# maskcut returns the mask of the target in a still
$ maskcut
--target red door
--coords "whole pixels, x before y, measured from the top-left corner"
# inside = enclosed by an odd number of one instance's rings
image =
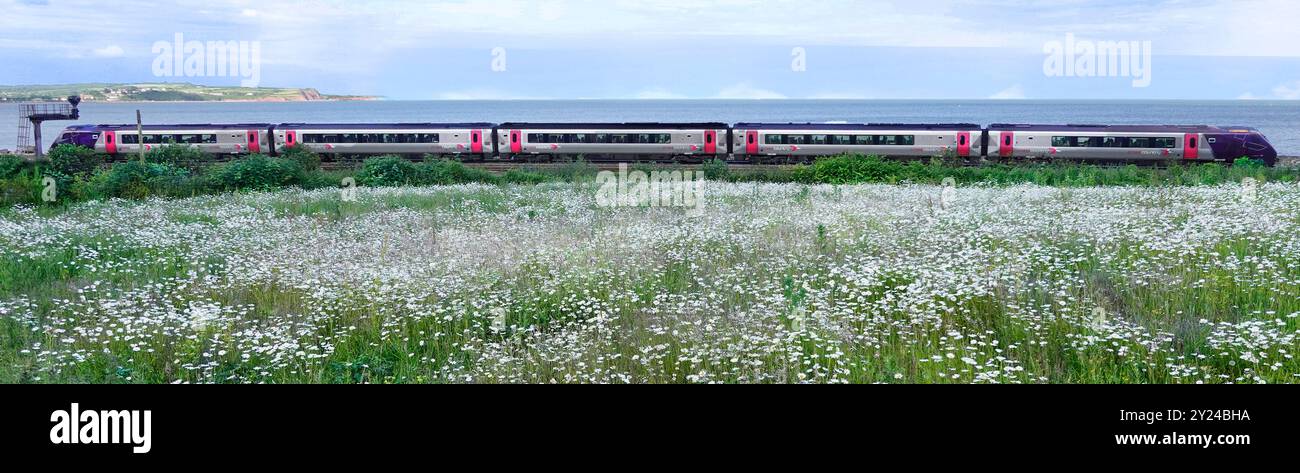
[[[247,143],[248,149],[250,153],[256,153],[260,152],[260,146],[258,142],[258,134],[256,130],[249,130],[247,133]]]
[[[471,130],[470,134],[471,136],[471,149],[472,153],[479,154],[483,153],[482,132],[481,130]]]
[[[959,132],[957,135],[957,146],[958,156],[963,157],[969,157],[971,149],[970,136],[970,132]]]
[[[510,133],[510,148],[512,153],[521,153],[522,151],[521,134],[519,130],[512,130]]]
[[[999,155],[1003,157],[1011,157],[1014,153],[1014,132],[1006,131],[1000,132]]]
[[[1185,134],[1184,141],[1184,159],[1199,159],[1199,134]]]
[[[286,131],[286,146],[289,147],[295,146],[297,143],[296,131]]]
[[[716,141],[716,130],[706,130],[704,134],[705,140],[704,150],[706,154],[716,154],[717,150]]]
[[[757,154],[759,150],[758,139],[758,132],[751,130],[746,132],[746,154]]]
[[[103,135],[105,142],[106,152],[109,154],[116,154],[117,152],[116,133],[112,131],[105,131]]]

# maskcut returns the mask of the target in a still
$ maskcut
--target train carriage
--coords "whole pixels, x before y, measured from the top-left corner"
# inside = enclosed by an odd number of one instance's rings
[[[972,124],[826,124],[804,123],[738,123],[733,130],[736,142],[732,151],[737,159],[745,159],[755,163],[773,161],[805,161],[816,157],[851,153],[892,157],[917,157],[950,156],[966,158],[978,158],[982,152],[982,127]]]
[[[1241,127],[1218,127],[1194,125],[1071,125],[993,124],[988,127],[990,144],[987,157],[1004,160],[1030,159],[1127,162],[1158,161],[1231,161],[1241,157],[1257,159],[1273,166],[1277,154],[1258,130]]]
[[[166,145],[187,145],[213,155],[231,155],[270,152],[269,133],[270,124],[182,124],[178,125],[145,125],[138,131],[136,125],[80,125],[66,128],[53,145],[72,144],[83,146],[111,155],[138,153],[142,147],[146,151]]]
[[[480,160],[492,154],[490,142],[494,125],[489,123],[410,123],[380,124],[320,124],[290,123],[275,125],[273,129],[276,151],[281,153],[289,146],[300,146],[329,158],[388,154],[415,157],[430,155],[468,160]]]
[[[582,157],[589,160],[701,161],[713,158],[725,159],[728,152],[728,125],[721,123],[502,123],[497,128],[497,149],[502,159],[539,160]]]

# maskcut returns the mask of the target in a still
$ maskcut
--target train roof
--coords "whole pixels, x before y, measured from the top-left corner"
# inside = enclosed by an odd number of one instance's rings
[[[769,130],[773,129],[790,130],[844,130],[848,131],[857,130],[953,130],[958,131],[983,129],[980,125],[963,123],[945,124],[909,124],[887,123],[737,123],[734,128],[743,129]]]
[[[465,122],[461,123],[283,123],[274,125],[278,128],[310,128],[360,130],[369,129],[442,129],[465,128],[494,128],[495,124],[483,122]]]
[[[187,130],[236,129],[265,129],[271,125],[263,122],[253,124],[145,124],[141,128],[145,130]],[[95,125],[73,125],[65,128],[66,130],[81,131],[94,131],[107,130],[111,131],[126,130],[136,130],[137,125],[133,124],[99,124]]]
[[[713,122],[691,123],[632,122],[606,123],[577,122],[570,123],[535,122],[509,122],[498,125],[503,129],[724,129],[729,127],[727,123]]]
[[[1051,125],[1046,124],[992,124],[987,128],[992,131],[1060,131],[1099,132],[1133,132],[1137,133],[1188,132],[1194,133],[1215,132],[1224,133],[1235,132],[1256,132],[1255,128],[1245,127],[1224,127],[1204,125],[1114,125],[1080,124]]]

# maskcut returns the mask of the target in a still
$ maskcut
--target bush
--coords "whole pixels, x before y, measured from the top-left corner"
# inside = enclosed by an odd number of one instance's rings
[[[580,158],[576,160],[567,162],[555,167],[548,169],[546,173],[566,182],[574,182],[590,180],[594,180],[599,172],[599,168]]]
[[[212,157],[198,148],[186,145],[174,144],[159,147],[146,152],[145,158],[146,162],[161,164],[182,168],[194,173],[200,170],[208,163],[212,161]]]
[[[91,173],[107,161],[106,156],[98,153],[89,148],[70,144],[64,144],[55,147],[49,152],[48,156],[52,170],[59,174],[72,177]]]
[[[42,174],[33,170],[23,170],[4,178],[0,178],[0,206],[10,206],[18,204],[35,204],[41,202],[41,194],[44,188]]]
[[[469,183],[485,183],[492,184],[500,182],[504,179],[514,179],[508,182],[541,182],[549,179],[539,174],[515,170],[505,176],[499,177],[486,170],[469,167],[458,161],[446,160],[434,160],[419,164],[394,156],[383,156],[366,160],[356,176],[357,184],[367,186],[378,187],[412,185],[449,185]]]
[[[211,169],[207,177],[209,188],[220,191],[247,190],[270,190],[282,187],[300,185],[306,180],[306,173],[298,162],[282,158],[273,158],[263,155],[255,154]]]
[[[424,162],[420,169],[420,179],[414,184],[425,185],[450,185],[476,182],[489,184],[498,182],[499,178],[490,172],[479,168],[471,168],[458,161],[444,160]],[[522,173],[516,173],[516,176],[522,176]]]
[[[297,162],[305,171],[311,172],[319,169],[321,162],[321,157],[300,144],[296,144],[279,152],[279,157]]]
[[[405,159],[394,156],[382,156],[365,160],[361,169],[355,177],[358,185],[377,187],[406,185],[411,184],[419,184],[421,171],[417,165]]]
[[[702,164],[701,169],[706,179],[714,181],[719,181],[728,180],[731,176],[730,170],[726,161],[717,158],[707,161]]]
[[[6,179],[17,175],[24,167],[25,163],[23,159],[17,156],[9,155],[0,155],[0,179]]]
[[[198,191],[188,170],[178,166],[158,163],[142,163],[136,160],[116,164],[108,170],[99,173],[85,185],[86,190],[78,193],[81,198],[119,198],[138,199],[153,196],[186,196]]]

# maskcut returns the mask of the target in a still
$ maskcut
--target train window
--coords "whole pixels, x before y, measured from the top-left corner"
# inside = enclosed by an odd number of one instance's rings
[[[1004,141],[1005,145],[1009,146],[1012,145],[1012,137],[1010,136],[1006,136],[1005,138],[1004,136]]]
[[[122,139],[119,141],[123,144],[134,144],[138,143],[138,136],[133,134],[126,134],[122,135]]]
[[[824,145],[827,143],[828,139],[827,135],[812,135],[810,140],[812,144],[820,145]]]
[[[801,144],[805,144],[808,140],[808,135],[786,135],[786,144],[794,144],[796,145]]]
[[[672,142],[672,134],[658,134],[658,143],[663,144],[667,144]]]
[[[712,144],[714,140],[714,138],[712,134],[706,134],[705,137],[705,143],[708,144]]]
[[[751,134],[749,134],[748,137],[748,143],[750,144],[754,144],[755,142],[755,135]]]
[[[1151,138],[1143,137],[1136,137],[1132,138],[1129,138],[1129,148],[1152,148]]]
[[[858,145],[872,145],[873,143],[872,137],[869,135],[854,135],[853,138],[853,144]]]
[[[1197,139],[1196,137],[1192,137],[1189,141],[1189,146],[1190,148],[1194,148],[1198,147]]]
[[[963,146],[967,144],[967,136],[965,135],[960,135],[958,140],[959,144]]]
[[[1073,142],[1072,138],[1068,137],[1060,136],[1052,136],[1052,146],[1057,147],[1069,147],[1073,146]]]
[[[598,143],[609,143],[609,134],[601,134],[596,134],[593,142]]]
[[[769,134],[765,136],[765,143],[770,145],[779,144],[784,144],[784,136],[776,134]],[[752,137],[750,141],[752,142]]]
[[[900,135],[898,138],[900,146],[901,145],[911,146],[915,144],[915,135]]]
[[[638,143],[646,144],[647,143],[653,143],[651,135],[647,134],[641,134],[636,138],[638,139]]]

